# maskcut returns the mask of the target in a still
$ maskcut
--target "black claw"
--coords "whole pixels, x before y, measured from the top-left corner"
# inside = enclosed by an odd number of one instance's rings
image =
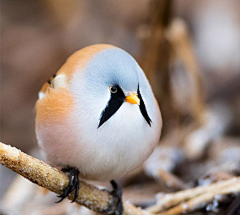
[[[113,200],[111,204],[107,210],[101,212],[109,214],[109,212],[112,212],[113,215],[121,215],[123,214],[123,210],[122,195],[122,191],[120,186],[113,180],[110,181],[110,182],[113,188],[113,190],[109,193],[113,196]],[[113,212],[113,208],[117,208],[114,210]]]
[[[73,186],[76,190],[74,196],[74,200],[73,198],[72,203],[75,201],[78,196],[79,192],[79,184],[78,177],[75,177],[74,180]]]
[[[62,168],[62,170],[64,173],[68,172],[69,174],[69,183],[67,187],[66,187],[61,195],[57,196],[57,197],[61,198],[60,200],[55,203],[57,203],[61,202],[64,199],[75,189],[76,189],[74,196],[74,199],[71,201],[74,202],[78,196],[79,192],[79,179],[78,181],[79,170],[75,168],[67,166],[67,168]]]
[[[117,201],[117,207],[115,211],[115,215],[121,215],[123,214],[123,210],[122,195],[122,191],[120,186],[113,180],[110,181],[112,182],[110,182],[113,188],[113,191],[111,193],[115,198]]]

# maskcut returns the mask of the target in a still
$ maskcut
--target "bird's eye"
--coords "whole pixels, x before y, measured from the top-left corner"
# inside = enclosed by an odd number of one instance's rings
[[[115,86],[110,86],[109,89],[111,93],[116,93],[117,91],[117,87]]]

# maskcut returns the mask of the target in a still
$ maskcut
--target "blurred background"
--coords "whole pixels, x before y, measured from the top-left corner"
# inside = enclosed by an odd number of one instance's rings
[[[126,199],[132,198],[134,203],[145,202],[137,198],[154,199],[155,194],[164,187],[164,181],[159,174],[159,168],[177,176],[182,182],[195,187],[201,179],[214,172],[223,172],[229,176],[239,175],[240,171],[240,1],[236,0],[229,1],[223,0],[158,0],[100,0],[23,0],[19,1],[9,0],[1,0],[1,90],[0,141],[18,148],[27,153],[38,157],[38,150],[34,130],[34,107],[38,93],[43,83],[58,70],[68,57],[74,52],[88,45],[100,43],[112,44],[129,52],[141,65],[150,81],[162,112],[164,125],[160,145],[154,154],[138,172],[137,179],[132,176],[121,179],[120,183],[126,187]],[[0,199],[2,199],[17,175],[4,167],[0,166]],[[135,190],[131,186],[146,182],[152,183],[155,187],[145,195],[133,194]]]

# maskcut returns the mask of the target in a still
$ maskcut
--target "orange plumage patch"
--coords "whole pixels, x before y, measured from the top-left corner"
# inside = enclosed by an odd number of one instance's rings
[[[44,95],[37,102],[35,107],[37,111],[36,118],[36,127],[40,123],[53,123],[51,122],[57,123],[57,122],[61,123],[68,115],[72,111],[73,103],[72,97],[66,86],[60,89],[53,89],[47,81],[42,87],[40,91]],[[68,58],[66,62],[59,70],[56,74],[56,77],[61,74],[66,75],[67,79],[67,85],[71,79],[74,72],[79,72],[81,68],[84,68],[94,55],[103,50],[110,48],[115,48],[111,45],[100,44],[89,46],[80,50],[76,52]]]
[[[36,116],[36,123],[50,123],[52,122],[57,123],[61,123],[68,115],[72,110],[73,104],[72,97],[70,93],[67,89],[64,88],[56,90],[48,87],[48,91],[45,96],[41,99],[37,101],[36,106],[37,111]]]

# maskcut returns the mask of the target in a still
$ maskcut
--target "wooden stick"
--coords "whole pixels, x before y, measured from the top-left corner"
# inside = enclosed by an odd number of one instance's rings
[[[160,213],[157,215],[175,215],[190,212],[204,207],[212,200],[213,200],[215,195],[224,195],[237,192],[240,192],[240,179],[238,179],[238,184],[236,179],[236,184],[232,184],[232,185],[222,189],[215,189],[214,191],[210,192],[204,193],[194,198],[180,204],[176,206],[165,212]]]
[[[158,174],[157,178],[158,180],[162,180],[167,187],[174,188],[178,190],[184,190],[190,187],[182,181],[176,176],[170,173],[169,172],[162,169],[160,169],[158,170]]]
[[[4,144],[0,142],[0,163],[4,166],[8,168],[21,175],[32,182],[36,184],[58,194],[62,194],[63,190],[67,186],[69,182],[69,178],[62,172],[39,160],[28,155],[13,147]],[[86,183],[87,182],[79,181],[79,195],[76,200],[76,203],[83,205],[92,210],[96,212],[100,213],[109,208],[109,207],[112,202],[112,196],[106,191],[101,190],[94,186]],[[71,194],[67,197],[71,200],[75,197]],[[114,207],[112,211],[114,213]]]
[[[166,37],[169,41],[173,48],[175,53],[179,59],[183,60],[182,61],[186,67],[187,71],[187,75],[189,76],[189,80],[193,79],[194,84],[192,98],[192,111],[193,115],[197,120],[200,124],[204,124],[205,120],[202,113],[205,111],[204,99],[202,94],[203,94],[202,86],[199,68],[190,36],[189,35],[187,27],[184,21],[183,20],[178,18],[179,19],[174,19],[166,32]]]
[[[179,205],[175,207],[178,207],[177,212],[181,206],[183,208],[182,209],[194,207],[196,206],[196,202],[200,202],[204,200],[205,202],[208,201],[216,195],[219,194],[224,194],[234,192],[240,192],[240,176],[235,178],[224,181],[217,182],[217,183],[198,187],[170,194],[161,195],[157,200],[157,204],[145,210],[151,213],[156,213],[167,209],[173,206],[177,205]],[[189,200],[189,202],[183,202],[186,201]]]
[[[127,201],[125,202],[124,203],[124,215],[152,215],[152,214],[148,212],[136,207],[129,202]]]

